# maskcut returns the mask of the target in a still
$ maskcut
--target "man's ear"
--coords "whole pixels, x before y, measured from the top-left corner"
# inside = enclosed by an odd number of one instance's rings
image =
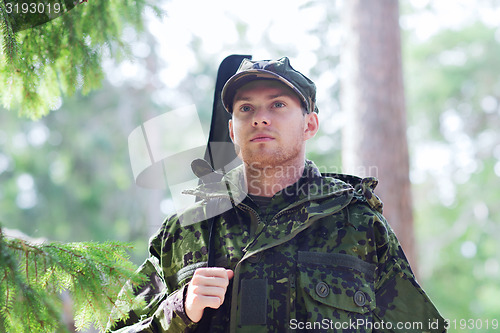
[[[319,128],[319,119],[317,113],[313,112],[310,113],[305,115],[306,119],[305,120],[304,132],[305,136],[304,139],[307,140],[315,136]]]
[[[229,119],[228,123],[229,131],[229,135],[233,143],[234,143],[234,135],[233,128],[232,119]]]

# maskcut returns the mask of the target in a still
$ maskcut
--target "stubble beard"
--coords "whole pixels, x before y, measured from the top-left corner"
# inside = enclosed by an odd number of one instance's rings
[[[273,168],[292,165],[301,157],[303,160],[302,141],[296,140],[295,144],[291,144],[284,147],[280,146],[273,149],[272,147],[252,147],[254,148],[246,147],[240,148],[239,156],[250,170],[260,170],[268,168]],[[267,143],[262,143],[262,145],[267,145]]]

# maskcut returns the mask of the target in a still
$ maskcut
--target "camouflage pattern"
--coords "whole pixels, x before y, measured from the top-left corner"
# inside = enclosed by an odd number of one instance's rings
[[[312,162],[307,161],[304,175],[297,183],[276,194],[267,208],[261,211],[249,197],[216,218],[216,265],[234,270],[235,274],[229,285],[225,300],[220,309],[214,311],[208,332],[277,332],[300,331],[356,332],[444,332],[444,321],[427,296],[417,283],[396,237],[382,215],[382,204],[373,191],[377,183],[376,179],[339,175],[332,177],[321,175]],[[139,268],[150,276],[150,282],[135,292],[148,304],[140,309],[133,309],[129,320],[116,326],[117,332],[194,332],[199,325],[190,321],[184,312],[183,299],[185,288],[196,268],[207,265],[209,226],[206,221],[184,226],[179,221],[179,216],[175,215],[167,219],[150,243],[151,257]],[[202,185],[190,193],[205,198],[184,214],[204,214],[208,201],[241,196],[243,168],[239,167],[226,174],[222,183]],[[397,325],[405,325],[403,330]]]

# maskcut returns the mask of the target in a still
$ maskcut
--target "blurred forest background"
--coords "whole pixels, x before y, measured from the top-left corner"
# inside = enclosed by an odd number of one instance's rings
[[[231,53],[252,54],[255,60],[289,56],[293,65],[316,82],[321,130],[308,147],[308,156],[326,171],[341,172],[341,133],[346,117],[339,103],[339,83],[342,73],[339,57],[343,34],[340,14],[341,2],[324,0],[290,1],[283,7],[258,0],[248,7],[226,0],[216,7],[204,1],[165,0],[162,5],[167,15],[161,20],[146,12],[147,30],[141,33],[126,27],[123,39],[131,45],[131,56],[120,61],[104,60],[105,79],[101,87],[86,95],[78,94],[60,99],[49,114],[36,121],[17,116],[18,110],[0,110],[0,220],[4,227],[19,230],[31,237],[62,241],[88,241],[122,240],[134,244],[133,261],[139,265],[147,255],[147,241],[168,214],[174,213],[169,191],[145,189],[135,185],[129,159],[127,141],[132,130],[147,120],[179,107],[195,104],[207,137],[217,68],[223,58]],[[419,280],[446,319],[466,319],[499,320],[500,306],[500,254],[498,242],[500,235],[500,192],[497,188],[500,174],[500,7],[492,0],[450,0],[446,1],[413,0],[400,3],[400,11],[410,162]],[[165,133],[165,140],[178,140]]]

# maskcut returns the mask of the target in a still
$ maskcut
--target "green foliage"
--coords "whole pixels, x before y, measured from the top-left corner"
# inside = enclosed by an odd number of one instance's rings
[[[6,61],[11,62],[17,57],[18,49],[18,42],[13,30],[12,24],[11,24],[8,16],[6,13],[6,9],[5,4],[2,0],[0,3],[0,38],[3,37],[4,42],[2,46],[2,50],[6,57]]]
[[[0,111],[0,218],[6,228],[17,229],[33,237],[44,237],[64,242],[119,240],[133,244],[132,261],[139,265],[147,253],[147,239],[160,226],[164,216],[160,210],[160,202],[163,198],[162,193],[135,187],[128,154],[127,138],[131,131],[144,121],[169,109],[169,106],[159,106],[152,102],[152,94],[147,79],[141,80],[136,76],[114,86],[105,81],[103,87],[84,96],[78,92],[72,98],[64,98],[61,108],[36,121],[20,118],[13,112]],[[146,70],[144,77],[150,78],[160,71],[156,66],[146,65],[161,63],[153,50],[144,58],[136,58],[133,62]],[[132,39],[127,39],[131,44],[152,40],[152,35],[138,34]],[[19,180],[27,177],[33,181],[31,189],[19,187]],[[34,199],[29,206],[21,204],[26,195]]]
[[[104,54],[119,60],[127,54],[127,44],[121,40],[123,27],[130,26],[141,32],[144,27],[142,16],[145,9],[151,9],[160,16],[161,10],[150,0],[112,0],[110,1],[90,1],[77,6],[72,10],[45,24],[13,34],[10,16],[6,12],[4,3],[0,2],[0,42],[3,46],[0,58],[0,98],[3,106],[9,109],[18,108],[21,115],[35,119],[45,115],[59,103],[61,96],[74,94],[79,89],[85,94],[99,86],[103,78],[101,63]]]
[[[429,134],[435,138],[441,137],[439,126],[441,111],[452,108],[457,109],[462,117],[471,117],[466,129],[469,133],[476,132],[484,126],[488,127],[487,114],[481,109],[481,100],[488,95],[498,96],[500,91],[500,84],[496,71],[491,69],[498,67],[497,55],[500,51],[500,44],[496,40],[496,30],[486,26],[479,21],[458,31],[450,30],[444,30],[424,43],[420,44],[414,44],[407,59],[408,79],[409,113],[416,123],[427,121],[431,128]],[[432,111],[425,114],[430,118],[422,119],[420,110]],[[428,126],[423,126],[424,130]]]
[[[148,0],[89,2],[43,25],[13,34],[10,16],[6,15],[4,2],[0,1],[0,40],[2,47],[0,54],[0,98],[5,107],[18,110],[25,117],[38,118],[59,104],[62,97],[81,91],[84,95],[99,86],[102,79],[101,60],[106,57],[119,60],[128,55],[127,45],[121,40],[123,28],[132,27],[136,32],[143,29],[142,13],[149,8],[159,14],[160,10]],[[93,323],[96,328],[104,329],[113,307],[115,320],[127,314],[119,312],[122,307],[128,307],[133,299],[126,293],[117,295],[127,280],[131,279],[133,286],[142,279],[134,274],[135,267],[128,259],[127,251],[129,247],[116,242],[98,243],[93,242],[33,244],[19,239],[8,239],[2,236],[0,228],[0,332],[55,332],[68,331],[61,321],[61,290],[69,292],[74,306],[75,326],[85,328]],[[54,185],[53,190],[62,197],[76,199],[69,206],[58,199],[51,198],[42,205],[47,206],[51,229],[44,229],[43,234],[58,234],[57,230],[78,232],[70,223],[81,217],[83,230],[89,227],[88,221],[99,226],[101,231],[113,224],[114,220],[100,210],[102,196],[95,193],[104,191],[104,181],[98,189],[87,186],[89,175],[109,168],[109,161],[96,165],[87,157],[96,155],[95,147],[85,138],[80,142],[76,135],[80,131],[73,128],[65,134],[55,131],[52,143],[56,146],[70,142],[78,144],[70,146],[73,152],[79,144],[83,155],[73,160],[61,150],[47,145],[48,151],[38,145],[30,152],[18,147],[13,149],[14,154],[8,160],[15,163],[15,167],[2,174],[3,182],[1,193],[3,213],[18,211],[9,218],[11,226],[20,227],[24,224],[18,215],[24,211],[12,203],[17,200],[9,198],[16,185],[10,181],[12,174],[28,170],[34,174],[42,189],[40,199],[47,195],[45,180]],[[127,172],[122,170],[127,163],[113,161],[112,176],[105,179],[128,184]],[[78,170],[89,170],[81,174],[82,185],[72,187],[67,194],[61,184],[68,175],[78,174]],[[25,216],[31,225],[30,232],[43,217],[29,210]],[[107,138],[95,135],[97,149],[111,150]],[[1,124],[9,133],[16,121],[3,113]],[[79,122],[79,118],[60,114],[55,117],[63,124],[60,129],[66,129],[69,119]],[[110,238],[97,231],[94,236],[79,233],[79,239]],[[59,162],[52,165],[37,162],[45,159],[49,154]],[[5,158],[8,148],[3,146],[0,152],[0,159]],[[118,209],[119,196],[114,191],[114,206]],[[38,125],[26,122],[20,126],[26,129]],[[52,182],[46,177],[37,177],[40,173],[47,175],[52,171]],[[14,137],[0,129],[0,146],[4,135]],[[90,214],[79,214],[74,207],[79,207]],[[126,142],[126,137],[113,135],[117,140]],[[109,114],[109,123],[114,124],[113,114]],[[81,108],[74,108],[78,116]],[[69,216],[59,213],[69,211]]]
[[[60,321],[61,300],[59,296],[61,291],[68,290],[74,303],[75,323],[78,329],[87,328],[91,323],[104,332],[112,308],[118,303],[130,305],[133,299],[130,294],[124,293],[117,297],[127,279],[134,285],[143,281],[143,277],[135,274],[135,267],[128,259],[126,246],[116,242],[98,243],[88,242],[63,244],[55,242],[35,244],[22,240],[3,237],[0,228],[0,328],[8,332],[53,332],[64,328]]]
[[[500,95],[499,62],[500,44],[497,29],[475,20],[459,29],[450,30],[444,29],[427,40],[418,42],[407,36],[406,53],[406,63],[408,107],[414,164],[424,164],[414,185],[415,201],[416,233],[421,245],[420,269],[424,287],[445,317],[452,320],[471,319],[491,320],[498,319],[500,304],[494,300],[498,299],[498,279],[500,275],[500,257],[498,249],[500,210],[498,206],[499,194],[494,184],[498,184],[500,151],[499,116]],[[480,328],[470,332],[484,332]],[[433,148],[442,154],[433,153]]]

